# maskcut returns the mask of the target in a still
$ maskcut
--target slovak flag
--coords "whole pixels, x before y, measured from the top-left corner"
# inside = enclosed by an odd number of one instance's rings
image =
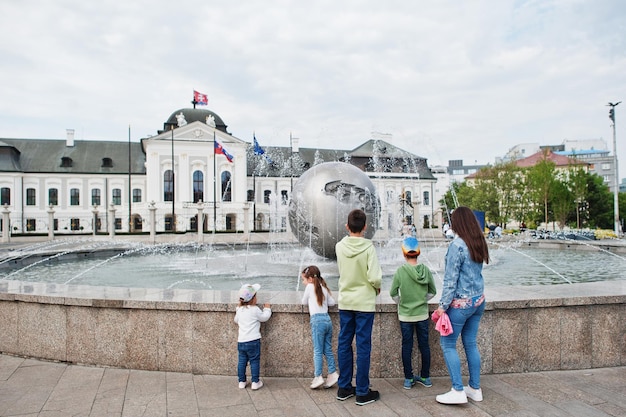
[[[214,143],[214,153],[217,154],[221,154],[225,156],[229,162],[233,163],[233,156],[227,152],[217,140],[215,140]]]
[[[194,96],[194,101],[199,105],[206,105],[208,104],[208,100],[207,95],[194,90],[193,92]]]

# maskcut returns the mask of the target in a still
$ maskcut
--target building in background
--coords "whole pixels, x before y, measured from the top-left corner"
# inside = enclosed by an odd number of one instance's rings
[[[186,108],[174,111],[154,136],[144,138],[138,143],[129,141],[77,141],[69,128],[65,140],[0,138],[0,202],[5,212],[10,212],[10,233],[43,234],[52,228],[56,234],[106,233],[111,229],[125,233],[156,231],[185,233],[189,231],[224,232],[288,230],[288,210],[293,184],[304,171],[322,162],[341,161],[355,165],[367,173],[378,190],[381,206],[380,226],[391,237],[398,235],[403,222],[414,223],[417,228],[427,228],[440,223],[438,199],[434,197],[436,179],[428,167],[426,158],[412,154],[392,145],[392,135],[377,133],[353,150],[300,147],[300,139],[290,138],[289,147],[263,147],[262,140],[252,143],[233,136],[220,116],[210,110]],[[150,224],[150,212],[155,212],[155,224]]]
[[[609,150],[605,139],[569,140],[565,139],[560,145],[541,145],[535,142],[519,144],[513,147],[501,158],[496,158],[496,163],[507,162],[513,160],[518,160],[526,158],[543,150],[549,150],[556,154],[587,162],[589,165],[589,172],[600,176],[613,193],[615,186],[615,157]]]

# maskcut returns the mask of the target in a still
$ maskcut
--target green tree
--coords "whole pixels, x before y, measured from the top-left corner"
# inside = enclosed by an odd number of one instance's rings
[[[543,220],[547,228],[547,226],[550,220],[548,211],[550,199],[550,195],[555,183],[556,164],[547,159],[547,154],[544,154],[544,158],[527,171],[530,186],[533,191],[533,199],[537,207],[543,207]]]
[[[613,194],[600,176],[596,174],[590,174],[587,178],[587,188],[588,190],[587,201],[589,217],[589,226],[592,228],[614,229],[614,199]]]
[[[587,179],[589,174],[581,168],[579,168],[571,171],[568,179],[569,187],[571,191],[575,206],[576,227],[580,229],[582,224],[585,219],[581,219],[581,210],[586,202],[588,192],[587,191]]]
[[[467,182],[453,182],[450,187],[439,202],[441,206],[448,211],[448,214],[457,207],[457,203],[464,206],[473,207],[474,192],[474,188],[470,187]],[[449,221],[447,214],[444,213],[444,220]]]
[[[494,168],[490,167],[485,167],[478,171],[475,175],[471,198],[472,200],[472,204],[471,208],[485,212],[486,217],[492,221],[494,221],[499,215],[499,211],[496,185],[494,181]]]
[[[566,226],[568,219],[573,212],[574,208],[574,200],[573,195],[569,188],[567,181],[556,179],[552,185],[552,189],[550,195],[550,204],[554,217],[558,224],[560,229],[562,229]]]

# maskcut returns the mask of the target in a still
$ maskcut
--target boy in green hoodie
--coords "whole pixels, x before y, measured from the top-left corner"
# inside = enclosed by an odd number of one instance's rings
[[[404,389],[410,389],[418,382],[427,387],[431,387],[430,372],[429,321],[428,300],[436,294],[436,290],[432,274],[428,267],[418,263],[417,259],[420,253],[418,240],[413,237],[408,237],[403,240],[402,249],[406,262],[396,270],[390,291],[390,295],[398,305],[398,314],[402,336],[402,359],[405,378]],[[420,375],[414,375],[412,365],[413,336],[416,333],[422,364]]]
[[[339,272],[338,291],[338,302],[340,325],[337,353],[340,376],[338,382],[337,399],[343,401],[356,395],[356,405],[366,405],[379,399],[379,392],[369,388],[370,383],[369,376],[371,353],[371,338],[377,297],[382,281],[382,272],[373,243],[370,239],[365,238],[365,230],[367,225],[365,211],[358,209],[349,212],[347,226],[349,234],[336,244],[337,263]],[[356,388],[352,386],[354,358],[352,344],[356,335]]]

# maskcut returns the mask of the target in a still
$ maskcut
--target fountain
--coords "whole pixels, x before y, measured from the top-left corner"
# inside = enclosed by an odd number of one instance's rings
[[[374,240],[384,273],[383,290],[378,298],[371,373],[373,377],[402,377],[396,308],[387,291],[394,271],[402,262],[399,239],[375,240],[379,206],[375,190],[366,174],[346,163],[322,163],[308,170],[295,185],[289,210],[289,220],[298,242],[272,238],[263,245],[239,241],[238,235],[223,235],[209,243],[144,243],[115,238],[62,239],[30,245],[8,252],[0,264],[0,352],[61,361],[139,369],[231,375],[236,372],[236,326],[232,321],[239,286],[243,283],[261,282],[260,302],[272,301],[273,317],[263,328],[264,348],[262,370],[264,376],[304,377],[312,373],[311,344],[306,310],[300,303],[299,273],[306,264],[318,264],[333,291],[338,279],[333,246],[342,236],[348,212],[357,206],[368,213],[368,236]],[[515,372],[625,365],[622,342],[623,332],[612,332],[612,323],[625,323],[624,265],[626,258],[611,248],[594,245],[595,251],[576,251],[581,245],[563,242],[558,249],[531,248],[537,243],[522,238],[492,242],[492,262],[484,269],[488,304],[480,337],[480,349],[486,353],[483,373]],[[422,229],[420,261],[430,266],[440,289],[447,241]],[[431,375],[444,375],[446,371],[439,349],[433,349]],[[336,306],[330,312],[336,323]]]
[[[289,220],[292,231],[300,243],[313,249],[317,254],[332,259],[336,258],[335,245],[346,233],[345,225],[350,211],[357,208],[362,210],[366,213],[368,220],[365,237],[371,240],[378,227],[380,212],[379,200],[373,183],[365,173],[355,166],[341,162],[327,162],[314,166],[303,174],[294,185],[289,208]]]
[[[319,266],[332,289],[337,287],[338,273],[335,261],[319,254],[311,248],[293,243],[253,244],[199,244],[195,242],[181,243],[146,244],[138,242],[129,242],[121,246],[119,241],[86,239],[61,240],[26,247],[0,262],[0,279],[28,282],[38,282],[71,285],[201,290],[236,290],[242,283],[253,281],[262,283],[264,289],[272,291],[298,291],[300,283],[299,273],[305,265],[314,264]],[[491,261],[484,269],[486,287],[546,285],[615,280],[624,279],[623,269],[626,264],[626,256],[605,249],[598,245],[589,245],[586,251],[528,247],[536,242],[527,239],[514,238],[497,241],[489,240]],[[447,241],[420,236],[422,254],[419,260],[430,268],[439,284],[443,281],[444,258]],[[374,240],[383,270],[383,290],[390,284],[395,269],[403,262],[400,248],[401,238],[396,238],[386,242]]]

